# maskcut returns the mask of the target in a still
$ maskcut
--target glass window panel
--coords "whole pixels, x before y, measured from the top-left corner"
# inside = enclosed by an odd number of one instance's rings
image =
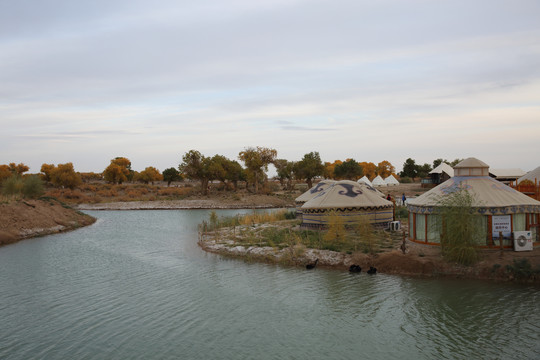
[[[525,231],[526,229],[526,214],[514,214],[513,217],[513,230],[516,231]]]
[[[486,241],[488,234],[488,220],[487,216],[475,216],[474,215],[473,220],[475,230],[473,242],[477,245],[486,245]]]
[[[441,220],[441,219],[440,215],[429,215],[427,216],[428,226],[428,231],[427,238],[428,242],[439,243],[440,243]]]
[[[416,230],[417,240],[426,240],[425,226],[426,224],[426,215],[418,214],[416,216]]]

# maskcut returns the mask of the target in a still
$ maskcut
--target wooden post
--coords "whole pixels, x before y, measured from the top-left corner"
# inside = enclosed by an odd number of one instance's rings
[[[503,235],[501,230],[499,233],[500,249],[500,257],[503,257]]]

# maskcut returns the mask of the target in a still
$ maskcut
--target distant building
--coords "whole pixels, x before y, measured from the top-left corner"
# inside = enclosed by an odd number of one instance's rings
[[[489,172],[489,176],[490,176],[495,179],[508,185],[509,184],[515,181],[526,174],[526,172],[521,169],[517,168],[513,169],[490,169]]]
[[[427,188],[436,186],[446,181],[454,176],[454,170],[451,166],[446,163],[442,162],[441,164],[434,169],[429,173],[429,178],[421,180],[422,187],[427,187]]]

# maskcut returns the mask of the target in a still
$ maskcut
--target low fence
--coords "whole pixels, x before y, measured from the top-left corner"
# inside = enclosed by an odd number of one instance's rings
[[[512,184],[510,186],[518,191],[519,191],[535,199],[540,201],[540,184],[535,179],[535,184],[526,184],[524,185],[520,184],[516,185]]]

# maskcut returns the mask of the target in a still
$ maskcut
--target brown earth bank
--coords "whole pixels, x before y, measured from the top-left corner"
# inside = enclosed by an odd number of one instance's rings
[[[437,246],[421,245],[407,240],[405,254],[401,249],[401,245],[373,255],[359,252],[351,254],[326,250],[322,250],[305,248],[300,250],[288,248],[280,249],[271,247],[243,246],[231,241],[217,240],[213,232],[200,236],[199,246],[206,251],[227,256],[242,258],[248,261],[259,261],[293,266],[304,267],[308,264],[313,264],[318,259],[317,267],[330,268],[342,271],[347,271],[352,264],[360,265],[364,272],[373,266],[380,273],[424,277],[442,277],[505,281],[515,281],[540,284],[540,247],[536,247],[532,252],[516,252],[509,250],[480,250],[480,261],[472,266],[465,266],[446,261],[441,254],[441,248]]]
[[[54,199],[44,199],[40,200],[14,200],[0,204],[0,246],[16,242],[23,239],[57,233],[71,230],[94,223],[96,219],[71,208]]]

